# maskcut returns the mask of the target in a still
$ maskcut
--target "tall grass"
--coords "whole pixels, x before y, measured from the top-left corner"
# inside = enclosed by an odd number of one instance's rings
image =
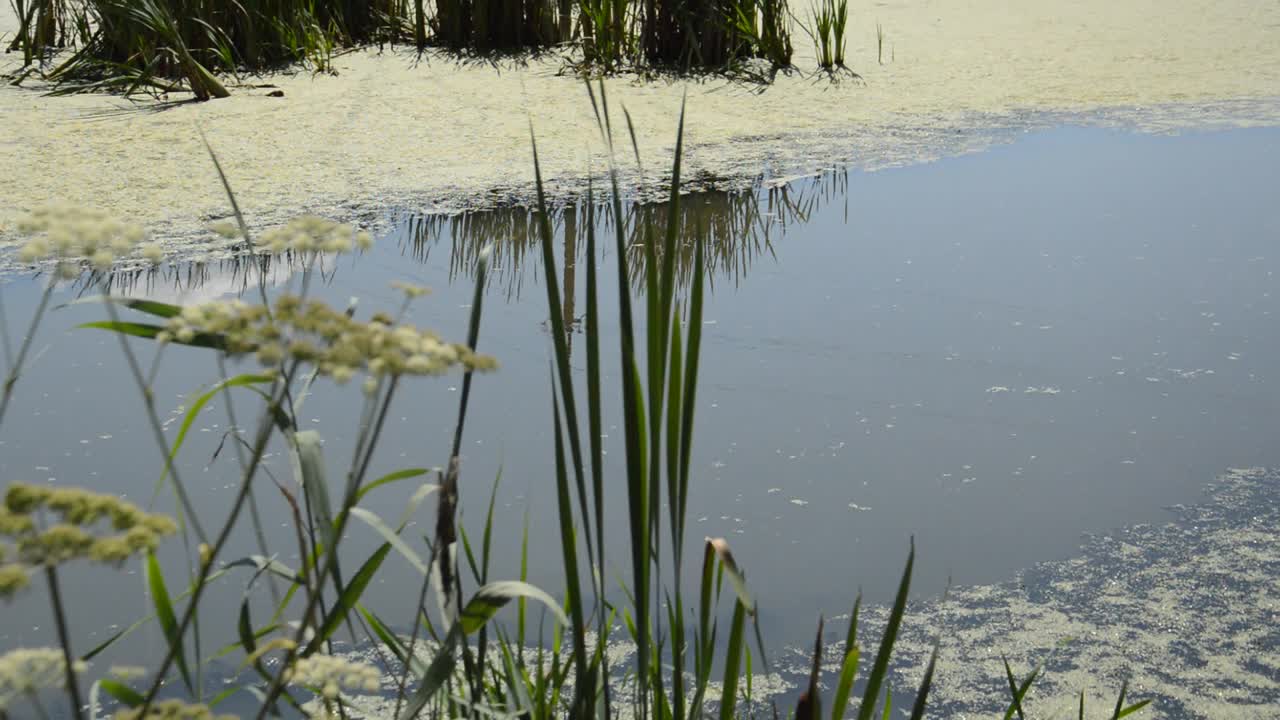
[[[847,0],[819,0],[818,5],[811,10],[812,32],[816,55],[820,69],[830,71],[845,67],[846,30],[848,15]]]
[[[636,213],[635,233],[615,221],[609,237],[597,237],[595,186],[589,186],[585,211],[584,364],[580,373],[571,364],[566,306],[578,296],[561,277],[553,226],[534,143],[537,208],[535,219],[552,349],[547,408],[552,440],[541,478],[557,504],[558,548],[563,572],[563,594],[557,597],[527,583],[528,538],[522,544],[519,580],[493,580],[490,573],[496,484],[477,547],[459,520],[461,489],[477,481],[465,472],[461,451],[475,371],[489,367],[476,353],[481,344],[488,252],[478,255],[466,340],[450,346],[399,322],[418,290],[408,286],[399,311],[360,321],[358,308],[330,309],[308,296],[323,253],[365,244],[351,229],[306,219],[282,234],[254,239],[235,210],[247,251],[270,252],[279,243],[289,247],[304,267],[283,297],[269,298],[263,275],[256,290],[262,305],[183,306],[101,295],[106,318],[84,327],[116,334],[149,422],[188,547],[185,584],[163,571],[149,535],[133,545],[67,544],[80,533],[105,531],[96,520],[109,511],[115,525],[139,522],[137,513],[113,498],[14,485],[4,495],[3,593],[23,591],[15,576],[44,573],[63,660],[57,675],[39,682],[62,688],[72,716],[98,718],[96,699],[87,713],[83,699],[107,696],[131,717],[178,716],[217,707],[241,690],[254,698],[257,719],[280,712],[330,718],[363,715],[360,689],[394,687],[394,716],[399,720],[421,717],[640,718],[690,720],[716,713],[723,719],[753,716],[752,669],[769,666],[755,597],[742,564],[724,538],[690,539],[687,522],[701,362],[707,245],[703,234],[681,235],[683,121],[678,125],[663,223]],[[855,606],[828,712],[821,674],[822,624],[820,620],[808,685],[793,713],[797,719],[889,716],[895,643],[906,614],[915,554],[912,546],[881,639],[863,655]],[[375,478],[369,473],[395,398],[417,375],[419,356],[430,375],[457,363],[464,374],[449,454],[439,472],[412,466]],[[103,559],[107,547],[139,558],[150,595],[151,615],[86,651],[66,632],[68,612],[87,610],[60,593],[56,575],[78,562]],[[218,520],[196,512],[175,461],[194,418],[212,401],[221,400],[231,427],[244,429],[230,443],[240,472],[227,517]],[[161,433],[151,379],[138,350],[156,341],[155,369],[168,342],[215,354],[222,375],[187,409],[172,441]],[[299,428],[298,412],[314,384],[345,376],[363,375],[364,407],[354,419],[350,463],[327,468],[319,433]],[[94,658],[151,619],[159,625],[166,648],[141,681],[100,678],[82,694],[77,660]],[[278,547],[232,561],[224,557],[230,538],[248,523],[261,536],[254,491],[280,493],[296,536],[297,568],[280,563]],[[394,551],[421,577],[416,607],[401,634],[369,608],[366,595]],[[245,587],[235,628],[202,628],[199,610],[213,584],[238,581]],[[627,554],[606,558],[604,504],[616,492],[627,509]],[[17,354],[5,343],[8,366],[0,422],[51,294],[51,281]],[[341,633],[380,648],[394,662],[380,668],[334,656],[333,639]],[[601,313],[597,259],[607,244],[617,262],[617,315]],[[209,661],[227,651],[242,655],[237,677],[214,695],[202,676]],[[401,518],[390,522],[368,509],[369,494],[393,492],[411,486]],[[605,423],[622,428],[624,471],[607,477],[602,442]],[[911,718],[924,718],[938,654],[936,645],[919,686],[911,691]],[[379,539],[376,551],[354,563],[338,550],[357,529]],[[268,618],[253,616],[260,577],[284,584]],[[527,634],[529,602],[541,604],[554,626],[551,642]],[[283,445],[293,476],[291,484],[268,476],[267,453],[273,442]],[[435,501],[433,530],[419,542],[406,531],[428,497]],[[607,649],[623,633],[638,648],[628,668],[611,667]],[[611,147],[615,132],[602,85],[592,95],[601,134]],[[616,219],[625,216],[617,166],[609,167],[605,197]],[[1018,713],[1039,668],[1019,685],[1011,679],[1006,719]],[[255,353],[263,370],[230,376],[226,371],[232,358]],[[600,342],[604,323],[617,323],[618,345],[607,349]],[[622,593],[608,593],[605,580],[616,567],[626,578]],[[605,394],[621,396],[621,417],[605,418]],[[515,604],[515,628],[491,622],[504,607]],[[677,266],[686,253],[693,255],[688,284],[679,283]],[[646,273],[633,298],[633,263],[642,256]],[[1146,704],[1126,705],[1123,687],[1113,718],[1130,714]],[[257,423],[236,422],[245,402],[254,402]],[[41,715],[46,697],[33,692],[20,699]],[[616,387],[602,382],[607,361],[620,370]],[[57,275],[73,274],[78,261],[62,258]],[[684,568],[697,569],[696,587],[686,587]],[[173,530],[162,520],[148,520],[159,534]]]
[[[38,65],[63,91],[108,90],[119,92],[189,90],[200,100],[225,96],[228,88],[218,77],[270,69],[284,64],[303,63],[317,70],[328,70],[336,49],[372,43],[412,43],[421,51],[432,45],[457,52],[481,54],[561,47],[591,72],[631,69],[718,70],[758,56],[779,68],[791,65],[790,16],[786,0],[449,0],[227,0],[10,0],[20,23],[10,49],[22,51],[28,72]],[[56,52],[73,47],[69,55]]]

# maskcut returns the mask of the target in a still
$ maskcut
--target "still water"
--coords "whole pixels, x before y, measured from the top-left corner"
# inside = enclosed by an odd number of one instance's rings
[[[1023,135],[985,152],[874,173],[843,172],[735,193],[699,193],[684,198],[683,233],[707,235],[714,269],[705,318],[689,537],[727,536],[760,598],[766,638],[777,647],[805,642],[819,613],[845,612],[860,587],[872,602],[891,594],[912,536],[918,547],[915,593],[931,597],[948,586],[1000,583],[1028,565],[1075,555],[1083,534],[1166,520],[1169,504],[1197,502],[1204,484],[1230,466],[1279,466],[1278,319],[1280,129],[1252,129],[1149,137],[1116,130],[1065,127]],[[530,518],[531,581],[552,590],[561,587],[551,452],[548,325],[533,225],[524,211],[505,210],[442,218],[399,218],[371,252],[330,262],[316,291],[339,306],[356,296],[364,312],[397,305],[391,279],[422,283],[436,291],[413,306],[411,321],[463,339],[476,252],[492,240],[495,268],[487,291],[479,348],[503,363],[498,373],[478,378],[469,412],[463,463],[463,521],[478,534],[491,485],[500,474],[493,578],[516,577],[522,522]],[[76,305],[53,312],[36,342],[39,357],[21,383],[0,444],[0,471],[5,479],[82,485],[148,502],[162,465],[114,337],[74,326],[104,316],[100,307]],[[446,463],[460,377],[415,381],[398,398],[371,473]],[[133,568],[68,574],[73,633],[87,646],[139,617],[146,604],[141,575]],[[216,452],[229,426],[225,409],[215,401],[201,414],[178,464],[210,523],[228,508],[237,475],[234,454]],[[245,267],[211,262],[116,279],[118,290],[169,301],[197,301],[243,292]],[[209,354],[176,348],[165,352],[156,395],[171,439],[191,394],[218,377]],[[322,434],[335,467],[349,458],[361,392],[326,385],[307,401],[302,418]],[[46,602],[33,591],[0,613],[0,648],[54,643]],[[409,620],[419,577],[398,558],[381,572],[371,604],[385,619]],[[606,421],[612,501],[606,529],[612,558],[626,558],[620,433]],[[563,281],[582,298],[582,208],[557,213]],[[279,493],[265,483],[257,493],[273,547],[293,548],[291,522]],[[43,280],[10,276],[3,289],[11,329],[30,316]],[[213,596],[208,626],[229,628],[246,578],[234,577]],[[117,652],[124,661],[164,647],[156,629],[147,626]],[[411,490],[392,488],[370,497],[370,509],[394,519]],[[368,527],[351,529],[347,551],[363,558],[378,542]],[[226,557],[258,552],[247,524]],[[602,282],[616,280],[611,248],[600,255]],[[612,287],[602,286],[602,317],[616,318]],[[291,280],[287,266],[271,275],[277,289]],[[288,465],[277,454],[271,467],[283,481]],[[612,321],[601,347],[617,351]]]

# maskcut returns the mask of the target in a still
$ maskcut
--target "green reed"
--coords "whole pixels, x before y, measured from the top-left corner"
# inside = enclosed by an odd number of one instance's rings
[[[101,90],[126,93],[186,90],[202,101],[228,95],[227,77],[301,63],[319,72],[330,69],[332,56],[340,49],[376,43],[411,43],[420,51],[433,46],[464,54],[506,53],[551,48],[567,49],[569,62],[594,73],[634,69],[723,70],[753,58],[763,58],[776,68],[791,66],[790,14],[785,0],[432,0],[243,0],[10,0],[20,24],[9,49],[23,51],[24,69],[12,78],[16,83],[37,70],[56,83],[55,93]]]
[[[848,13],[847,0],[819,0],[818,5],[811,10],[812,34],[819,66],[823,70],[832,71],[845,66],[846,30]]]

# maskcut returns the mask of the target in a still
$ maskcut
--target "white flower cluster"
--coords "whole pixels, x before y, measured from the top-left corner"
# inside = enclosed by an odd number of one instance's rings
[[[64,687],[66,678],[66,666],[63,653],[59,648],[19,648],[0,656],[0,714],[15,697],[47,689]],[[76,661],[73,665],[74,672],[82,672],[86,669],[84,661]]]
[[[289,252],[300,253],[343,253],[358,249],[364,250],[372,247],[372,237],[368,232],[358,231],[350,225],[315,216],[305,216],[295,219],[282,226],[268,230],[260,235],[255,242],[259,249],[274,254]]]
[[[154,701],[143,716],[140,709],[125,709],[117,711],[113,716],[113,720],[238,720],[234,715],[215,715],[207,705],[199,704],[189,704],[177,699]]]
[[[304,301],[295,296],[285,295],[278,299],[270,315],[264,307],[237,301],[220,301],[184,308],[180,314],[172,318],[157,340],[190,343],[200,336],[217,342],[230,354],[254,353],[264,366],[277,367],[286,358],[315,365],[321,373],[342,384],[362,370],[374,377],[389,375],[435,375],[459,364],[469,370],[489,370],[497,365],[491,358],[473,353],[464,345],[446,342],[433,333],[404,324],[396,325],[386,315],[376,315],[368,322],[360,322],[320,301]]]
[[[377,668],[367,664],[334,656],[319,654],[314,654],[308,657],[297,659],[294,663],[283,675],[285,682],[320,689],[322,695],[328,699],[335,699],[342,688],[376,693],[381,687],[381,674]]]
[[[19,252],[19,260],[28,263],[50,260],[57,261],[59,275],[72,278],[80,272],[80,260],[88,260],[97,270],[109,270],[117,259],[128,256],[136,251],[145,259],[154,263],[163,259],[164,254],[159,245],[146,243],[146,235],[140,226],[113,218],[102,211],[66,205],[37,208],[18,222],[19,232],[31,237]]]

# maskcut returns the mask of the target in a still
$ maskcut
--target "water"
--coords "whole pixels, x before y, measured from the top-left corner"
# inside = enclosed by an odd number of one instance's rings
[[[894,589],[911,536],[918,545],[915,593],[928,598],[952,583],[977,586],[1009,579],[1022,567],[1075,555],[1082,534],[1166,520],[1168,504],[1196,502],[1205,483],[1229,466],[1280,465],[1276,442],[1276,290],[1280,129],[1255,129],[1149,137],[1110,129],[1064,127],[1030,134],[984,152],[912,167],[801,180],[786,190],[688,196],[689,226],[717,227],[715,286],[707,302],[689,537],[727,536],[760,597],[767,638],[778,647],[807,642],[819,612],[845,612],[860,587],[871,601],[884,601]],[[479,346],[503,362],[499,373],[478,379],[469,413],[463,465],[464,521],[477,536],[492,483],[501,471],[493,577],[515,577],[522,517],[531,520],[532,581],[553,590],[561,586],[551,459],[548,329],[536,244],[511,240],[497,248]],[[6,479],[84,485],[146,502],[162,465],[114,337],[73,326],[105,315],[102,308],[79,304],[51,314],[5,427],[0,469]],[[339,305],[356,295],[365,311],[396,306],[393,278],[422,283],[437,291],[414,306],[410,319],[457,340],[464,337],[474,252],[488,239],[533,234],[523,213],[506,211],[449,220],[404,220],[366,256],[333,262],[317,292]],[[460,378],[414,381],[398,399],[371,474],[445,464]],[[146,602],[139,573],[130,568],[67,573],[74,636],[87,646],[139,616]],[[213,457],[229,423],[216,401],[197,420],[178,467],[211,524],[230,503],[237,470],[229,449]],[[183,301],[222,296],[244,288],[243,267],[172,268],[134,280],[131,291]],[[333,467],[348,461],[360,390],[323,386],[306,404],[301,420],[324,435]],[[206,353],[174,348],[165,354],[155,396],[172,438],[185,396],[217,375]],[[33,591],[0,614],[0,648],[53,643],[47,604]],[[385,618],[410,618],[420,579],[398,558],[381,572],[370,604]],[[265,483],[258,492],[271,542],[286,563],[296,564],[290,519],[278,493]],[[37,301],[40,280],[10,278],[3,290],[8,322],[16,329]],[[247,573],[213,592],[207,628],[230,628]],[[411,490],[406,485],[370,495],[369,509],[394,519]],[[620,432],[606,421],[612,498],[622,498]],[[607,520],[610,557],[624,559],[625,513],[614,504]],[[602,252],[602,313],[614,318],[612,250]],[[150,626],[121,649],[122,660],[164,647]],[[357,526],[346,544],[353,559],[371,552],[378,538]],[[257,551],[248,528],[233,539],[227,558]],[[162,552],[180,586],[179,542]],[[582,255],[581,242],[557,249],[558,260]],[[611,354],[618,345],[611,320],[601,347]],[[253,398],[243,394],[236,409],[245,423]],[[580,213],[557,221],[580,233]],[[284,481],[288,466],[276,455],[271,468]],[[275,269],[276,287],[289,280],[287,268]],[[426,513],[415,531],[430,532]]]

